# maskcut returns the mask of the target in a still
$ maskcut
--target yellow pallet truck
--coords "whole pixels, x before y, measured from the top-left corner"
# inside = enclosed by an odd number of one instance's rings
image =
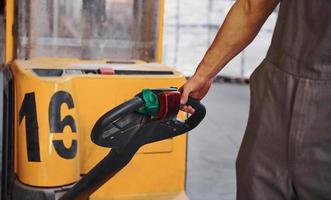
[[[1,183],[0,200],[52,200],[61,199],[122,200],[187,200],[185,189],[187,137],[176,123],[183,127],[190,123],[190,118],[183,124],[174,119],[186,120],[186,114],[178,111],[178,99],[174,102],[175,107],[159,107],[169,111],[171,116],[145,112],[142,103],[136,103],[138,97],[144,88],[149,88],[157,96],[169,93],[177,93],[172,89],[164,90],[152,90],[155,88],[181,87],[185,81],[185,77],[175,69],[161,64],[162,52],[162,36],[164,0],[145,0],[141,1],[125,0],[32,0],[5,0],[5,67],[0,70],[0,109]],[[121,104],[129,101],[138,106],[128,110],[128,117],[123,117],[122,123],[134,122],[131,130],[127,132],[121,130],[120,126],[112,129],[117,120],[103,119]],[[161,131],[164,124],[172,129]],[[160,105],[164,105],[165,98],[160,98]],[[190,125],[185,131],[195,126]],[[147,131],[143,128],[150,127]]]

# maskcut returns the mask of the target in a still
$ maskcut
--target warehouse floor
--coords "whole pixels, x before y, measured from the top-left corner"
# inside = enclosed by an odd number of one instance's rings
[[[236,158],[246,125],[249,108],[249,89],[248,85],[244,85],[220,83],[215,83],[206,97],[203,101],[207,109],[207,114],[202,124],[190,133],[188,145],[188,155],[187,192],[190,200],[234,200],[236,188],[235,173],[235,162]]]

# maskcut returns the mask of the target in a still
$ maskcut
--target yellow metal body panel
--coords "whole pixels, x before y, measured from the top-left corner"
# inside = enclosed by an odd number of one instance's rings
[[[6,30],[5,39],[5,62],[8,63],[12,61],[13,60],[14,46],[13,26],[14,20],[14,0],[6,0],[6,7],[5,12],[6,12],[5,16],[5,20],[6,26],[5,25]]]
[[[165,0],[160,0],[160,7],[159,20],[158,41],[157,58],[157,62],[162,63],[163,49],[163,44],[164,20],[164,14]]]
[[[80,176],[85,174],[108,153],[109,149],[95,145],[90,138],[92,127],[101,115],[140,92],[144,88],[162,88],[174,86],[179,87],[184,83],[185,79],[181,74],[170,68],[157,64],[148,64],[126,65],[125,68],[145,70],[161,69],[174,72],[174,75],[106,75],[70,74],[59,77],[40,77],[33,72],[31,68],[48,69],[77,69],[81,68],[88,69],[89,64],[93,68],[100,66],[107,66],[104,61],[83,61],[63,59],[39,59],[28,61],[15,61],[12,67],[15,85],[15,116],[16,158],[15,165],[18,178],[24,184],[39,187],[57,187],[73,183],[79,180]],[[169,199],[185,199],[180,191],[184,191],[186,164],[186,135],[148,145],[142,148],[127,166],[93,195],[91,199],[111,199],[135,197],[142,200],[147,193],[150,198],[154,195],[169,196]],[[76,131],[68,123],[63,125],[63,130],[57,131],[52,130],[52,120],[58,109],[58,123],[64,122],[66,117],[72,118]],[[61,157],[61,151],[55,147],[54,141],[63,141],[62,151],[66,152]],[[75,140],[77,144],[77,152],[71,149]],[[31,138],[37,138],[39,145],[34,144]],[[32,135],[36,133],[31,130],[37,128],[37,137]],[[60,96],[61,92],[66,94],[65,99]],[[72,100],[73,106],[68,103],[68,99]],[[58,104],[52,104],[51,98]],[[180,112],[181,118],[184,118],[184,114]]]

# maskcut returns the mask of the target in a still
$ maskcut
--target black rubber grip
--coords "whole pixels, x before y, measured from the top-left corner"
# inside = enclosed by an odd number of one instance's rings
[[[104,139],[101,136],[108,126],[120,117],[135,111],[139,109],[141,107],[145,105],[143,101],[140,97],[136,97],[132,99],[125,102],[111,110],[106,113],[97,121],[92,130],[91,136],[91,140],[96,144],[100,146],[107,147],[109,146],[108,142]]]
[[[187,119],[184,122],[176,119],[162,122],[158,123],[155,133],[150,135],[150,137],[146,142],[146,144],[155,142],[166,139],[175,137],[188,132],[190,131],[199,125],[204,118],[206,114],[206,109],[203,104],[201,104],[199,100],[194,99],[190,97],[188,100],[187,105],[193,106],[191,107],[195,109],[195,112]]]
[[[204,105],[200,103],[200,101],[195,99],[191,97],[189,97],[187,104],[188,105],[195,109],[195,112],[186,120],[185,121],[185,129],[188,129],[184,131],[187,132],[193,129],[200,124],[200,123],[204,118],[206,114],[206,109]]]

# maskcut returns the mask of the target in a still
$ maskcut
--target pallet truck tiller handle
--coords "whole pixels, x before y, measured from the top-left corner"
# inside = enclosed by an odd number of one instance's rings
[[[195,111],[190,117],[183,122],[177,119],[177,115],[179,110],[180,93],[176,90],[172,89],[160,89],[147,91],[148,95],[141,93],[132,99],[107,112],[97,121],[92,130],[91,138],[94,143],[100,146],[113,148],[105,157],[68,191],[59,200],[85,200],[123,168],[128,164],[140,147],[146,144],[151,143],[178,136],[195,128],[204,119],[206,112],[205,108],[197,99],[189,98],[187,104],[193,107]],[[149,103],[149,109],[146,108]],[[156,104],[158,108],[154,109]]]

